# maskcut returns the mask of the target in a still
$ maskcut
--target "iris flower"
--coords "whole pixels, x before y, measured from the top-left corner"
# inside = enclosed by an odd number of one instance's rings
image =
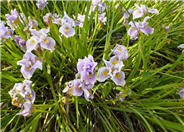
[[[75,24],[75,21],[71,18],[68,16],[66,12],[64,12],[64,17],[62,18],[62,22],[61,20],[62,25],[59,30],[59,32],[63,35],[68,38],[69,37],[74,36],[75,32],[74,28]]]
[[[147,12],[157,14],[159,14],[159,11],[156,9],[151,9],[147,7],[144,5],[138,6],[136,3],[135,5],[136,9],[133,13],[133,19],[135,19],[143,17]]]
[[[34,72],[37,68],[41,70],[42,70],[42,60],[30,52],[26,52],[23,57],[23,59],[17,62],[17,64],[22,66],[21,68],[21,72],[24,78],[26,79],[30,79],[32,76]]]
[[[184,99],[184,89],[181,89],[178,94],[180,95],[180,97]]]
[[[44,9],[47,4],[48,4],[47,0],[37,0],[37,3],[36,4],[39,9],[43,10],[43,7]]]
[[[32,81],[28,80],[24,80],[23,83],[16,83],[13,88],[13,89],[9,91],[9,93],[12,99],[12,105],[14,105],[18,107],[21,107],[22,109],[22,111],[16,114],[18,115],[29,116],[31,114],[32,110],[32,104],[34,103],[36,95],[35,94],[34,90],[31,89]]]
[[[0,22],[0,40],[5,40],[9,38],[12,38],[13,31],[9,29],[5,26],[3,22]]]
[[[184,44],[180,44],[178,47],[178,48],[182,48],[183,49],[182,52],[184,52]]]
[[[26,42],[22,37],[15,35],[15,42],[21,47],[26,50]]]

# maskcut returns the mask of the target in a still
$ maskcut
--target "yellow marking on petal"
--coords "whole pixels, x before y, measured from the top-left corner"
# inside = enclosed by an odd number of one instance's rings
[[[93,75],[90,71],[88,77],[91,78],[93,77]]]
[[[30,43],[33,44],[35,43],[35,40],[31,40]]]
[[[7,30],[6,35],[10,34],[10,31],[8,31]]]
[[[91,89],[87,89],[90,94],[92,94],[92,93]]]
[[[77,87],[76,86],[77,90],[81,90],[83,88],[78,86]]]
[[[132,27],[132,30],[136,30],[136,27]]]
[[[138,14],[142,14],[141,13],[140,9],[139,11],[137,11]]]
[[[17,93],[20,93],[20,90],[16,90]]]
[[[31,68],[31,66],[27,67],[26,66],[26,70],[30,70]]]
[[[121,79],[121,74],[120,73],[116,73],[116,75],[115,75],[117,79]]]
[[[68,33],[70,28],[69,27],[65,27],[65,31]]]
[[[109,72],[107,69],[103,71],[102,74],[103,76],[107,76]]]
[[[144,29],[148,29],[148,26],[145,26]]]
[[[117,49],[121,52],[122,52],[122,49],[120,48]]]
[[[27,97],[30,98],[32,97],[32,93],[27,94]]]
[[[44,40],[44,43],[47,44],[49,43],[49,39],[48,38]]]
[[[12,100],[12,104],[16,106],[20,106],[19,105],[18,99],[17,101],[14,97]]]
[[[112,63],[114,65],[118,64],[118,58],[115,58],[114,62],[113,60]]]
[[[39,57],[35,57],[35,61],[38,61],[39,59]]]
[[[71,94],[74,90],[74,88],[72,87],[70,87],[67,92],[67,95],[68,93],[71,97],[72,94]]]

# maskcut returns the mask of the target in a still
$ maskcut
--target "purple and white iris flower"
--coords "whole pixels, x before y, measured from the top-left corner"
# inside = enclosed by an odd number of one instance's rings
[[[80,75],[81,75],[81,79],[88,83],[90,83],[94,84],[96,80],[95,72],[97,63],[95,61],[94,63],[93,56],[89,55],[87,56],[89,57],[85,57],[84,59],[79,59],[77,65],[77,69]]]
[[[106,16],[105,18],[106,13],[103,13],[98,15],[98,20],[101,24],[105,24],[107,20]]]
[[[98,80],[99,82],[103,82],[109,78],[111,74],[110,75],[111,69],[107,67],[101,67],[98,71],[97,76],[98,74]]]
[[[122,45],[116,44],[115,48],[112,50],[112,53],[116,56],[118,56],[120,60],[122,60],[127,59],[129,55],[128,52],[127,48],[126,47]]]
[[[28,100],[25,102],[24,103],[21,108],[22,108],[22,111],[16,114],[17,115],[22,115],[26,117],[31,115],[32,111],[32,105],[31,101]]]
[[[105,61],[104,59],[104,61],[106,65],[106,67],[101,67],[98,71],[97,75],[97,79],[99,82],[103,82],[109,78],[111,78],[114,82],[117,85],[124,86],[125,84],[125,76],[124,72],[121,71],[121,68],[125,65],[123,65],[122,61],[119,60],[117,56],[112,56],[114,57],[109,60],[111,61]]]
[[[27,51],[27,52],[31,52],[34,48],[35,49],[38,44],[38,40],[39,41],[37,37],[32,36],[29,40],[28,39],[26,43]]]
[[[59,30],[59,32],[67,38],[75,35],[75,30],[74,29],[70,24],[66,23],[67,24],[62,25]]]
[[[84,96],[87,101],[89,101],[89,99],[93,99],[94,97],[92,89],[83,89],[84,93]]]
[[[33,89],[31,89],[32,81],[28,80],[24,80],[23,83],[15,83],[15,84],[12,90],[9,91],[9,93],[12,99],[12,105],[14,105],[18,107],[21,107],[23,110],[19,113],[16,114],[18,115],[29,116],[31,114],[32,110],[32,104],[34,103],[36,95]]]
[[[178,94],[179,94],[179,95],[183,100],[184,98],[184,89],[181,89]]]
[[[130,7],[130,9],[128,9],[128,13],[124,8],[123,10],[123,14],[125,19],[128,19],[129,17],[129,13],[130,15],[134,12],[133,11]]]
[[[47,0],[37,0],[37,3],[36,4],[38,8],[42,10],[44,8],[46,8],[44,7],[48,4]]]
[[[107,7],[105,3],[101,2],[101,0],[92,0],[91,7],[90,6],[89,14],[90,14],[95,11],[96,7],[98,8],[98,22],[102,23],[100,24],[105,24],[107,19],[105,16],[107,14],[104,12]],[[93,17],[94,20],[96,17]]]
[[[38,31],[35,29],[30,29],[31,33],[33,36],[26,42],[27,52],[31,52],[32,50],[37,49],[40,45],[41,47],[41,48],[49,50],[52,52],[55,48],[55,40],[52,38],[47,36],[47,34],[49,31],[49,29],[42,29]]]
[[[17,27],[16,25],[19,19],[19,15],[16,9],[13,10],[11,10],[11,14],[5,14],[6,20],[7,18],[7,23],[11,28],[11,29],[15,30],[13,29]]]
[[[12,30],[11,30],[6,27],[5,26],[3,22],[0,22],[0,41],[3,40],[7,40],[5,39],[11,38],[12,40],[12,34],[13,34]]]
[[[147,20],[151,17],[148,16],[144,18],[143,22],[139,22],[139,25],[138,26],[140,31],[147,35],[149,34],[153,34],[154,30],[154,29],[149,26]]]
[[[22,37],[15,35],[15,42],[22,48],[26,50],[26,42]]]
[[[62,25],[62,20],[59,16],[58,14],[54,13],[53,16],[53,23],[60,25]]]
[[[64,13],[64,17],[62,19],[62,25],[68,24],[72,26],[73,28],[75,25],[75,21],[70,17],[68,15],[65,11]]]
[[[167,34],[170,28],[170,26],[165,26],[164,29]]]
[[[102,2],[100,1],[102,0],[92,0],[92,1],[89,13],[91,14],[91,12],[95,11],[96,7],[98,7],[98,12],[101,13],[107,8],[106,4]]]
[[[115,71],[120,71],[121,69],[124,65],[122,61],[122,60],[119,59],[119,56],[116,56],[116,55],[112,57],[111,56],[110,61],[108,61],[104,60],[104,62],[106,66],[107,67],[111,69],[111,73],[113,73]]]
[[[72,94],[70,95],[77,96],[81,96],[83,93],[83,82],[79,79],[75,79],[71,81],[67,83],[66,82],[66,86],[64,90],[62,91],[65,93]]]
[[[63,17],[61,22],[62,24],[61,28],[60,26],[59,32],[66,37],[67,37],[67,38],[75,35],[75,30],[74,29],[75,25],[75,21],[71,18],[68,16],[66,12],[64,12],[64,17]]]
[[[152,9],[148,8],[144,5],[138,6],[136,3],[135,5],[136,9],[133,13],[133,19],[135,19],[143,17],[147,12],[157,14],[159,14],[159,11],[156,9]]]
[[[180,44],[178,47],[178,48],[182,48],[183,49],[182,52],[184,52],[184,44]]]
[[[50,50],[52,52],[55,48],[55,40],[53,38],[49,37],[45,37],[40,43],[41,47],[45,49]]]
[[[75,79],[71,81],[66,83],[66,86],[64,90],[63,89],[63,93],[66,93],[73,96],[81,96],[84,92],[84,96],[87,101],[89,101],[89,99],[93,99],[92,89],[91,89],[93,86],[93,84],[88,84],[83,81],[80,79]]]
[[[30,29],[34,29],[34,28],[38,27],[38,22],[37,21],[32,19],[29,17],[28,18],[28,25],[27,25]]]
[[[114,71],[112,75],[112,79],[116,85],[119,85],[123,87],[125,84],[125,76],[124,72],[120,71]]]
[[[119,99],[120,102],[123,102],[125,99],[125,97],[123,97],[123,92],[118,92],[120,93],[116,95],[116,98]]]
[[[52,14],[51,13],[47,13],[44,17],[43,15],[43,21],[48,25],[50,25],[52,22]]]
[[[89,101],[89,99],[93,99],[94,96],[93,95],[92,86],[93,88],[95,81],[96,83],[96,78],[95,71],[97,63],[95,62],[94,61],[93,56],[89,55],[83,59],[79,59],[77,64],[77,68],[78,72],[76,76],[77,79],[72,80],[66,83],[66,86],[63,92],[74,96],[81,96],[84,92],[84,96],[87,101]]]
[[[97,75],[97,79],[99,82],[103,82],[109,78],[111,78],[114,82],[117,85],[124,86],[125,84],[125,76],[124,72],[121,71],[121,70],[124,65],[122,61],[123,60],[128,58],[128,51],[125,46],[119,45],[118,46],[118,43],[112,51],[115,56],[111,57],[109,61],[104,60],[105,65],[106,65],[105,67],[101,67],[98,71]]]
[[[124,25],[128,26],[129,20],[128,22],[129,14],[130,16],[133,12],[134,11],[130,8],[129,10],[128,8],[128,13],[124,8],[123,10],[123,14],[124,18],[123,23]]]
[[[30,100],[33,104],[35,99],[36,94],[35,94],[34,90],[31,89],[32,81],[28,80],[24,80],[23,83],[15,83],[15,84],[12,90],[9,91],[9,93],[12,99],[13,98],[19,97],[19,95],[23,98],[27,100]],[[11,102],[14,103],[16,102]]]
[[[81,28],[82,28],[84,23],[85,17],[85,15],[78,14],[77,18],[77,22],[76,20],[75,25],[80,27]]]
[[[24,78],[26,79],[30,79],[32,76],[34,72],[37,68],[41,70],[42,70],[42,60],[30,52],[26,52],[23,57],[23,59],[17,62],[17,64],[22,66],[21,68],[21,72]]]
[[[138,24],[139,26],[138,22],[134,22],[136,21],[132,22],[132,20],[129,24],[130,26],[131,24],[131,26],[128,31],[129,32],[127,32],[131,39],[137,39],[139,34],[138,33],[139,29],[138,28]]]
[[[154,29],[149,26],[147,21],[149,18],[149,16],[148,16],[144,18],[143,22],[134,22],[136,21],[132,22],[132,20],[129,24],[130,26],[131,24],[131,26],[128,31],[128,35],[132,38],[130,39],[137,39],[139,34],[138,35],[139,31],[142,32],[147,35],[152,34],[153,34],[154,30]]]

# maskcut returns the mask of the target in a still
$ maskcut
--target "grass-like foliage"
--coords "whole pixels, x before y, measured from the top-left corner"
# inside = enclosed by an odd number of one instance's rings
[[[105,15],[101,22],[98,7],[91,11],[91,1],[46,1],[48,2],[43,9],[38,8],[37,1],[1,1],[1,21],[13,32],[12,36],[1,40],[1,114],[1,131],[39,132],[44,131],[50,132],[54,131],[71,132],[81,131],[108,132],[117,132],[121,131],[142,132],[146,131],[151,132],[157,131],[160,132],[177,132],[184,131],[184,101],[178,93],[184,86],[184,53],[178,46],[184,42],[184,2],[182,1],[123,1],[103,1],[106,6],[104,10]],[[14,87],[15,83],[22,83],[25,79],[21,72],[21,66],[16,63],[22,59],[26,50],[17,44],[15,40],[15,35],[21,36],[27,43],[31,36],[29,29],[25,27],[29,24],[28,17],[37,21],[38,26],[32,27],[38,30],[49,27],[49,32],[46,34],[55,41],[54,49],[50,50],[42,48],[30,51],[35,55],[42,59],[42,69],[37,68],[31,78],[26,78],[32,81],[31,89],[33,89],[36,97],[28,116],[16,115],[23,109],[12,104],[12,98],[8,92]],[[113,56],[112,51],[117,44],[124,45],[128,50],[129,57],[123,60],[124,65],[120,70],[124,72],[126,85],[116,85],[112,78],[108,78],[105,82],[96,81],[92,89],[92,94],[94,98],[85,99],[84,95],[80,96],[74,96],[63,92],[68,82],[75,79],[78,71],[77,66],[78,59],[83,59],[89,55],[93,56],[94,60],[97,64],[94,73],[96,76],[99,69],[105,65],[103,59],[108,60]],[[60,30],[61,25],[55,23],[50,19],[46,22],[42,19],[47,13],[56,14],[62,19],[66,12],[70,18],[77,21],[78,13],[84,15],[83,27],[77,26],[74,27],[75,34],[68,37]],[[132,36],[128,32],[131,27],[130,22],[142,22],[146,16],[151,17],[146,21],[154,31],[146,34],[141,30],[137,32],[136,36]],[[157,9],[160,13],[145,13],[142,17],[134,19],[131,13],[127,9],[136,9],[135,3],[140,6],[141,4],[152,9]],[[17,10],[19,16],[23,13],[25,17],[25,24],[20,16],[21,21],[16,21],[16,26],[13,31],[7,22],[7,14],[10,14],[13,9]],[[128,19],[123,15],[127,11]],[[118,96],[119,92],[124,93]],[[67,26],[66,31],[70,30]],[[1,28],[1,35],[3,31]]]

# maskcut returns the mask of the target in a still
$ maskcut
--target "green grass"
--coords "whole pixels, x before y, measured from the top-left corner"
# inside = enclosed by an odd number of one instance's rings
[[[59,27],[53,23],[50,27],[50,31],[49,35],[55,39],[56,43],[56,48],[52,53],[46,50],[38,56],[43,57],[43,70],[36,70],[31,80],[33,81],[32,89],[36,92],[36,99],[33,108],[33,114],[29,117],[17,116],[16,114],[20,109],[12,105],[8,91],[13,88],[14,84],[24,80],[20,72],[20,66],[17,65],[17,61],[22,59],[24,52],[14,41],[9,39],[1,44],[1,131],[19,131],[24,132],[33,131],[60,131],[65,132],[74,131],[92,131],[96,132],[101,131],[113,132],[124,131],[129,131],[133,132],[144,131],[152,132],[156,131],[165,132],[169,131],[176,132],[184,131],[184,102],[177,93],[184,87],[184,54],[177,47],[179,44],[184,43],[184,5],[182,1],[159,1],[155,3],[154,1],[138,1],[139,4],[144,4],[149,7],[159,9],[160,15],[152,14],[148,24],[154,28],[154,34],[147,36],[142,34],[138,40],[133,41],[129,38],[126,28],[123,24],[123,15],[121,12],[121,7],[115,9],[115,4],[119,3],[123,7],[127,9],[134,7],[135,1],[105,1],[108,7],[106,11],[107,17],[107,25],[101,25],[96,21],[92,19],[87,22],[87,18],[90,6],[90,2],[78,1],[50,1],[46,8],[42,11],[37,8],[35,4],[37,2],[19,1],[8,2],[4,1],[1,4],[1,20],[5,21],[5,14],[16,8],[19,13],[23,12],[26,17],[30,16],[38,21],[39,29],[47,27],[42,18],[48,12],[57,13],[62,17],[65,10],[70,16],[74,15],[76,17],[78,13],[86,14],[86,16],[83,28],[75,28],[76,33],[74,37],[67,38],[63,37],[61,42],[60,38]],[[67,95],[62,93],[66,82],[74,79],[77,71],[76,66],[78,59],[88,55],[92,54],[99,67],[104,65],[102,58],[109,59],[112,49],[116,43],[127,46],[130,54],[129,58],[124,62],[125,66],[123,70],[126,76],[126,85],[123,87],[119,87],[109,80],[104,83],[96,83],[93,89],[94,93],[94,99],[88,102],[82,97],[74,97],[68,96],[71,100],[66,105],[62,101],[62,97]],[[126,98],[124,102],[120,102],[115,98],[117,93],[126,90],[131,90],[131,94]],[[24,31],[24,27],[22,24],[14,33],[26,39],[28,39]],[[166,26],[171,25],[168,34],[164,31],[163,25]],[[85,7],[87,7],[87,11],[85,13]]]

